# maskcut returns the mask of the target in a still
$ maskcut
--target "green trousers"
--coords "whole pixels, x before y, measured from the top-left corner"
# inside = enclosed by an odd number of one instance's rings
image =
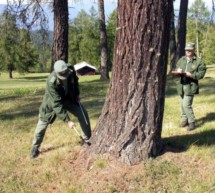
[[[181,113],[182,121],[188,121],[188,123],[196,122],[195,121],[195,117],[192,106],[194,95],[181,95],[180,98]]]
[[[74,115],[76,117],[77,117],[82,130],[83,134],[82,133],[84,139],[89,139],[91,136],[91,130],[90,123],[87,111],[85,109],[81,104],[81,108],[78,103],[76,104],[69,102],[65,102],[64,105],[68,111]],[[43,121],[40,119],[40,115],[39,114],[39,119],[34,133],[34,137],[32,146],[36,148],[39,148],[42,142],[45,135],[45,133],[49,124],[49,122]]]

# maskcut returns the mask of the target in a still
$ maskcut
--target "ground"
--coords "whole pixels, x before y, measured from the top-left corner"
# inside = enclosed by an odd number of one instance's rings
[[[15,192],[18,193],[83,193],[211,193],[215,192],[215,115],[214,110],[215,92],[214,87],[215,81],[213,68],[211,68],[204,80],[201,81],[201,86],[200,95],[195,97],[194,105],[194,109],[196,116],[197,129],[190,132],[179,127],[180,122],[178,96],[176,95],[174,82],[169,76],[168,78],[162,136],[165,147],[163,152],[158,156],[142,162],[133,166],[126,165],[108,154],[102,155],[96,155],[91,152],[91,147],[79,145],[79,138],[75,132],[68,128],[67,124],[59,120],[49,127],[45,136],[41,149],[41,153],[39,157],[35,159],[30,159],[31,145],[34,131],[38,118],[38,108],[43,98],[45,81],[47,75],[36,74],[13,79],[15,80],[0,79],[1,88],[0,91],[0,150],[1,154],[0,159],[0,192],[5,193]],[[92,128],[94,128],[98,120],[104,102],[108,84],[99,81],[99,77],[80,77],[82,98],[81,102],[88,111],[91,120]],[[76,127],[80,132],[80,127]]]

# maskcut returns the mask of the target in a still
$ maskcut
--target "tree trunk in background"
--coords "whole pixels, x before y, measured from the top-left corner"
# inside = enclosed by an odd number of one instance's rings
[[[212,16],[214,14],[215,10],[215,0],[212,0]]]
[[[175,61],[177,62],[181,56],[182,57],[185,53],[184,48],[185,48],[186,38],[186,24],[187,16],[188,4],[188,0],[181,0],[180,5],[179,17],[178,24],[178,30],[177,37],[178,37],[176,57]]]
[[[200,57],[199,46],[199,31],[198,27],[199,29],[198,24],[198,19],[196,16],[195,20],[196,28],[196,53],[197,57]]]
[[[171,20],[170,35],[169,47],[170,53],[170,67],[169,72],[171,72],[174,68],[175,70],[176,64],[175,58],[176,54],[176,45],[175,30],[175,24],[174,20],[175,18],[174,11],[173,0],[171,3],[171,8],[172,6],[171,10],[172,10],[171,16]]]
[[[68,0],[54,0],[53,6],[54,16],[54,43],[52,51],[52,61],[51,70],[52,72],[54,62],[61,59],[61,60],[65,60],[63,61],[68,62]]]
[[[13,73],[12,75],[13,69],[13,65],[14,64],[10,63],[8,68],[9,74],[9,78],[12,79],[13,79]]]
[[[101,154],[106,153],[110,153],[124,162],[132,165],[137,163],[152,156],[156,156],[160,151],[161,147],[161,136],[163,115],[164,109],[166,76],[170,26],[171,12],[170,0],[151,1],[141,0],[137,1],[125,0],[118,0],[118,15],[114,62],[112,76],[108,95],[92,139],[93,144],[92,148],[92,152]]]
[[[99,15],[100,33],[100,37],[101,55],[101,75],[100,79],[103,80],[109,79],[107,64],[107,43],[106,26],[105,22],[104,5],[104,0],[98,0],[98,9]]]

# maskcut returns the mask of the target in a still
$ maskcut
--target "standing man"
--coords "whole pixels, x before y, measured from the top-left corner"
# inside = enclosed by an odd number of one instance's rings
[[[176,65],[176,67],[177,71],[182,74],[180,74],[180,78],[177,83],[177,91],[180,97],[181,113],[182,120],[181,125],[181,127],[185,127],[188,126],[188,131],[194,130],[196,126],[195,123],[195,118],[192,106],[193,100],[195,94],[199,94],[199,86],[198,81],[203,78],[206,72],[206,67],[201,58],[197,57],[195,54],[195,44],[191,42],[189,42],[188,44],[187,42],[185,49],[186,55],[179,59],[179,60]]]
[[[39,148],[43,140],[48,125],[53,123],[57,117],[66,122],[70,128],[73,128],[75,125],[68,115],[68,111],[78,118],[80,124],[83,132],[83,139],[88,140],[91,136],[91,131],[90,124],[87,112],[84,108],[79,102],[80,98],[79,97],[78,76],[77,78],[74,68],[69,67],[63,60],[57,60],[54,65],[54,70],[49,76],[46,83],[46,88],[42,103],[39,109],[39,119],[35,130],[34,137],[31,154],[31,158],[36,158],[39,154]]]

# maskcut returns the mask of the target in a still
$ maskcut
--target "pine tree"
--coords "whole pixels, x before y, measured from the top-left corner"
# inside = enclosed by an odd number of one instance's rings
[[[92,139],[93,144],[92,151],[96,153],[110,153],[124,162],[130,164],[135,164],[152,156],[156,156],[162,147],[161,142],[161,136],[164,105],[167,59],[171,12],[170,0],[150,1],[141,1],[118,0],[118,12],[116,42],[116,46],[114,56],[113,71],[108,95]]]

